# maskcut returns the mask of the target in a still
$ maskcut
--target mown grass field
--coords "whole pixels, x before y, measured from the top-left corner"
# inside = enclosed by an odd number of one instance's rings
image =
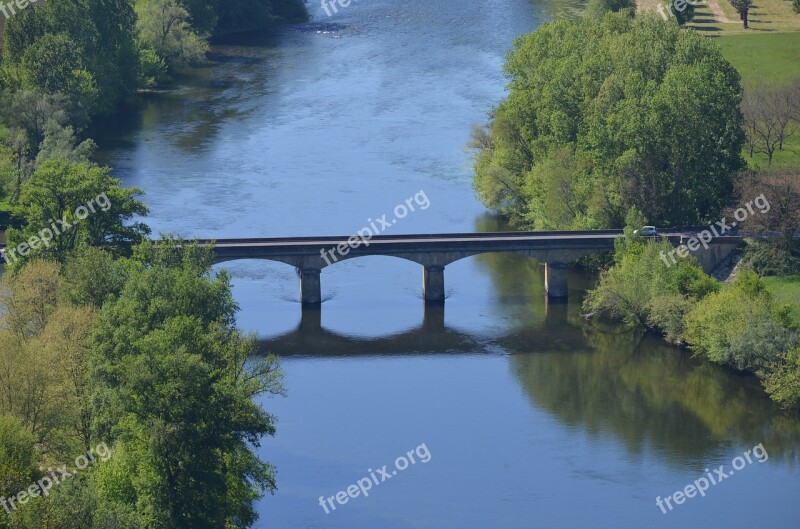
[[[800,322],[800,275],[777,277],[765,277],[764,281],[772,294],[779,303],[792,306],[792,314],[796,321]]]
[[[800,32],[794,33],[756,33],[741,35],[726,35],[713,39],[719,46],[726,59],[737,68],[741,75],[745,86],[761,82],[772,84],[788,84],[800,78]],[[795,15],[800,21],[800,15]]]

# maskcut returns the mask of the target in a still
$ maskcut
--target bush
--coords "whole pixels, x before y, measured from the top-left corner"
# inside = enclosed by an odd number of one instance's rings
[[[792,275],[800,273],[800,243],[796,243],[788,250],[776,244],[772,241],[755,240],[749,243],[746,248],[745,255],[742,262],[761,276],[783,276]]]
[[[779,308],[761,280],[754,272],[746,270],[739,274],[733,284],[724,289],[701,300],[686,316],[686,339],[694,352],[713,362],[730,366],[743,371],[760,371],[765,369],[783,353],[790,349],[796,338],[790,330],[790,319],[786,310]]]
[[[800,348],[796,348],[786,353],[774,370],[765,376],[764,383],[766,389],[772,398],[786,407],[795,408],[800,407]]]
[[[635,208],[630,208],[626,220],[625,236],[615,242],[614,266],[601,274],[599,283],[595,289],[590,291],[584,303],[584,308],[592,312],[604,314],[631,325],[645,326],[658,329],[664,333],[667,341],[680,342],[684,333],[684,318],[698,300],[719,290],[719,284],[700,269],[693,257],[680,258],[675,265],[667,266],[662,257],[673,250],[672,245],[666,240],[651,241],[633,234],[634,228],[644,226],[648,220]]]
[[[35,437],[20,421],[13,417],[7,416],[0,416],[0,497],[6,498],[13,495],[22,490],[26,489],[35,478]]]
[[[648,325],[661,330],[664,334],[665,339],[672,343],[677,343],[682,341],[685,330],[685,317],[694,305],[692,301],[681,295],[673,295],[669,296],[662,296],[651,301],[649,308]]]
[[[40,497],[28,503],[13,514],[9,524],[9,529],[39,529],[43,527],[61,529],[138,529],[146,527],[140,520],[141,516],[130,506],[105,501],[98,493],[91,474],[73,476],[73,477],[52,489],[49,495]]]
[[[728,351],[730,362],[735,368],[742,371],[757,372],[762,372],[769,368],[775,361],[796,343],[796,336],[788,329],[774,319],[762,318],[749,325],[745,332],[732,340]]]

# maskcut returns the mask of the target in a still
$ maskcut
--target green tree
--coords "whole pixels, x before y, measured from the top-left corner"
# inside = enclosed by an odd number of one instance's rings
[[[119,181],[111,176],[110,169],[61,159],[46,160],[38,167],[30,179],[24,184],[20,200],[14,211],[16,215],[26,221],[25,226],[18,230],[12,228],[8,230],[9,249],[17,251],[15,263],[21,263],[35,255],[53,259],[63,263],[77,247],[84,245],[108,248],[117,255],[128,254],[132,246],[149,234],[149,227],[139,222],[128,223],[134,215],[143,215],[147,213],[146,207],[135,198],[142,193],[137,188],[120,188]],[[42,238],[43,230],[53,238],[45,243]],[[19,246],[24,243],[31,247],[30,252]]]
[[[628,13],[609,13],[600,19],[556,20],[517,40],[504,68],[511,81],[509,96],[494,110],[488,129],[472,141],[476,149],[474,185],[484,203],[528,227],[541,228],[542,220],[550,217],[550,205],[563,198],[557,192],[566,188],[569,207],[563,206],[555,217],[562,227],[622,227],[627,209],[636,204],[654,224],[685,225],[716,217],[730,198],[735,172],[743,166],[741,151],[744,139],[740,109],[741,91],[739,74],[722,56],[714,43],[693,32],[684,32],[653,17],[633,17]]]
[[[0,498],[6,498],[14,495],[28,486],[35,475],[35,464],[36,460],[35,445],[36,439],[26,427],[16,418],[0,414]],[[0,527],[3,527],[3,519],[6,513],[0,513]],[[1,505],[0,510],[4,509]]]
[[[5,94],[10,104],[0,107],[0,116],[6,125],[21,132],[23,137],[20,141],[11,141],[19,144],[15,150],[20,158],[26,154],[31,154],[34,159],[45,136],[46,129],[49,123],[54,123],[60,126],[65,126],[72,121],[73,125],[76,115],[66,97],[62,94],[46,95],[38,92],[27,90],[22,90],[11,94]]]
[[[120,472],[105,485],[131,500],[151,519],[149,527],[211,529],[228,526],[249,527],[257,519],[251,504],[262,492],[275,490],[274,468],[258,459],[250,446],[258,446],[262,436],[275,433],[274,418],[253,401],[256,396],[282,393],[282,373],[274,357],[258,358],[254,338],[243,336],[235,327],[236,304],[232,298],[229,276],[224,272],[211,276],[212,250],[171,239],[157,243],[145,242],[136,250],[135,259],[129,262],[129,278],[118,299],[107,302],[100,313],[95,345],[93,377],[97,384],[96,430],[100,436],[125,445],[130,472]],[[137,480],[138,475],[148,475],[147,483]]]
[[[118,295],[124,285],[126,278],[124,267],[114,260],[112,253],[104,249],[90,246],[84,246],[75,252],[64,267],[64,280],[63,292],[65,299],[72,304],[81,306],[89,305],[99,309],[110,297]]]
[[[10,196],[13,196],[15,191],[17,175],[17,165],[14,153],[10,147],[0,144],[0,201]]]
[[[66,95],[72,101],[78,102],[86,108],[89,114],[93,113],[97,105],[98,91],[94,76],[83,67],[81,55],[75,53],[76,44],[67,33],[49,34],[44,35],[26,49],[21,62],[22,73],[28,87],[49,94],[60,93]]]
[[[38,165],[49,159],[59,158],[77,163],[84,162],[88,162],[97,147],[93,140],[89,139],[79,143],[75,136],[74,130],[71,126],[63,127],[51,119],[46,125],[43,139],[36,160]]]
[[[114,459],[101,463],[100,467],[94,465],[80,474],[72,477],[50,491],[48,496],[39,497],[24,506],[12,516],[9,525],[10,529],[39,529],[43,528],[72,529],[144,529],[149,526],[142,524],[141,515],[136,509],[124,504],[109,501],[99,492],[95,476],[102,468],[110,463]]]
[[[54,94],[52,88],[68,89],[75,102],[94,112],[105,113],[113,110],[117,103],[136,87],[139,61],[135,43],[136,17],[129,0],[71,0],[58,2],[40,2],[19,12],[6,23],[3,62],[6,67],[21,67],[30,89]],[[65,46],[72,46],[70,51]]]
[[[158,56],[164,60],[169,69],[173,69],[198,63],[203,60],[208,49],[205,35],[198,34],[191,25],[191,18],[189,12],[181,5],[174,0],[142,0],[138,8],[138,25],[140,36],[146,47],[155,51]]]
[[[730,0],[731,5],[737,10],[743,23],[743,28],[748,30],[749,26],[749,11],[753,4],[753,0]]]
[[[62,281],[57,263],[44,261],[32,261],[18,272],[5,275],[2,280],[0,302],[3,316],[0,320],[0,413],[15,416],[36,437],[36,441],[50,454],[74,456],[75,451],[85,448],[89,439],[88,418],[87,363],[93,317],[92,309],[65,306],[59,302]]]

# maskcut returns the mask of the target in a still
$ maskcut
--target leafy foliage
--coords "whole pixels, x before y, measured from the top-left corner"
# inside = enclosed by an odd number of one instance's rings
[[[139,5],[138,25],[140,37],[147,48],[152,50],[164,61],[168,68],[175,68],[200,63],[208,49],[206,37],[194,31],[190,23],[190,16],[185,7],[174,0],[143,0]]]
[[[597,17],[603,16],[606,12],[617,12],[624,10],[636,11],[636,4],[635,0],[590,0],[587,4],[586,11],[587,15]]]
[[[32,433],[26,428],[22,422],[11,416],[0,414],[0,497],[5,498],[13,495],[28,486],[35,473],[35,454],[34,445],[36,440]],[[0,527],[4,526],[0,520]]]
[[[33,256],[41,256],[63,262],[77,248],[83,245],[105,247],[119,255],[129,254],[131,247],[149,233],[149,228],[141,223],[126,224],[133,216],[146,214],[147,208],[135,198],[142,193],[137,189],[119,187],[119,181],[112,177],[108,168],[97,167],[85,162],[77,163],[62,159],[51,159],[41,164],[28,182],[23,185],[22,195],[14,213],[27,222],[22,229],[8,229],[9,248],[13,248],[40,235],[42,230],[47,229],[51,231],[52,241],[33,248],[29,255],[20,255],[21,263]],[[82,219],[84,211],[77,212],[82,207],[87,215]]]
[[[234,328],[236,306],[231,294],[228,276],[224,273],[210,277],[211,250],[167,239],[160,243],[143,243],[127,266],[129,278],[118,298],[105,303],[99,318],[95,344],[93,375],[98,384],[96,428],[101,436],[123,444],[130,453],[126,463],[132,471],[108,480],[104,486],[123,492],[149,515],[151,527],[217,528],[236,519],[243,528],[251,525],[256,517],[250,502],[263,492],[275,489],[274,468],[256,458],[250,446],[258,446],[261,436],[275,434],[274,419],[252,400],[260,394],[282,394],[281,373],[274,356],[259,360],[248,360],[256,353],[254,339],[242,335]],[[136,479],[137,475],[148,475],[146,483]]]
[[[716,216],[727,203],[733,186],[733,174],[742,167],[741,148],[743,143],[740,76],[710,40],[693,32],[684,32],[653,17],[634,17],[625,13],[608,13],[602,19],[556,20],[517,40],[504,68],[511,80],[509,96],[494,110],[489,126],[474,133],[472,145],[476,150],[474,185],[483,202],[528,227],[590,228],[622,226],[627,209],[636,204],[654,224],[688,225]]]
[[[752,271],[742,270],[731,285],[717,293],[709,296],[700,301],[686,317],[686,338],[693,350],[713,362],[728,365],[743,371],[763,371],[794,345],[797,335],[790,329],[791,323],[787,309],[777,306],[760,278]]]
[[[646,223],[645,217],[633,207],[626,217],[625,237],[617,240],[615,252],[615,265],[602,273],[597,287],[589,292],[584,302],[584,309],[635,326],[660,329],[671,342],[681,341],[684,330],[683,320],[686,314],[698,300],[718,290],[718,284],[698,267],[693,257],[677,257],[674,265],[667,255],[675,249],[667,240],[652,241],[634,234],[634,228],[639,228]]]
[[[765,382],[766,389],[774,399],[787,407],[794,408],[800,407],[800,347],[787,352],[780,363],[776,368],[766,375]]]
[[[134,39],[135,16],[129,0],[73,0],[62,2],[41,2],[22,11],[7,21],[5,29],[5,43],[3,60],[6,66],[19,69],[25,88],[41,92],[66,94],[92,112],[109,112],[128,93],[137,86],[138,56]]]
[[[800,273],[800,243],[796,243],[788,249],[769,240],[753,240],[748,243],[743,261],[747,266],[762,276],[786,276]]]
[[[4,316],[0,320],[0,414],[9,414],[20,420],[42,446],[54,454],[73,453],[87,448],[91,437],[90,428],[89,382],[87,377],[88,355],[94,313],[91,308],[75,307],[62,302],[61,288],[63,284],[58,265],[51,262],[33,261],[18,272],[4,276],[1,284],[0,307]]]

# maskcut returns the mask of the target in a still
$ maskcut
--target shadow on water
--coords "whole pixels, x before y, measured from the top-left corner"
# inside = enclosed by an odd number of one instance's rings
[[[185,154],[197,153],[213,147],[223,125],[249,115],[256,107],[249,103],[264,93],[276,66],[270,61],[290,27],[282,26],[270,32],[259,31],[217,38],[205,64],[183,70],[174,75],[171,83],[157,90],[139,93],[129,98],[124,108],[112,116],[95,120],[87,132],[88,136],[96,139],[100,147],[97,158],[99,163],[111,163],[119,152],[131,151],[138,146],[147,132],[168,129],[172,145]]]

